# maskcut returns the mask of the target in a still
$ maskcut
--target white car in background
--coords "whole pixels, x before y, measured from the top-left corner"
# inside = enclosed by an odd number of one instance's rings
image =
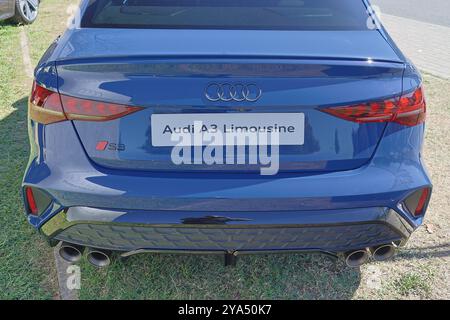
[[[0,21],[3,20],[10,19],[17,23],[26,24],[30,24],[34,22],[38,16],[38,12],[40,0],[0,0]]]

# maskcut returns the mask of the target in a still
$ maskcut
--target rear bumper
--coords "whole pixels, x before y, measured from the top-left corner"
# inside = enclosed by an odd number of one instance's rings
[[[117,211],[79,207],[75,207],[60,212],[44,225],[41,230],[48,238],[85,246],[125,252],[143,251],[155,251],[244,252],[276,251],[280,250],[291,251],[315,251],[338,252],[375,246],[393,242],[401,244],[407,240],[413,229],[396,211],[386,208],[372,208],[345,210],[333,210],[302,212],[267,212],[263,213],[241,212],[211,215],[211,213]]]
[[[365,166],[354,170],[316,174],[279,174],[275,176],[261,176],[256,174],[135,172],[110,170],[97,166],[88,159],[70,122],[63,122],[46,126],[38,125],[30,130],[32,141],[37,143],[32,149],[32,156],[22,184],[41,189],[53,199],[52,205],[38,217],[27,215],[29,222],[52,240],[63,240],[88,246],[125,251],[139,250],[170,251],[240,251],[245,252],[283,250],[344,251],[396,241],[405,241],[422,222],[423,217],[413,218],[402,205],[402,201],[418,189],[432,186],[420,157],[420,149],[423,136],[423,125],[407,129],[394,125],[388,127],[373,159]]]

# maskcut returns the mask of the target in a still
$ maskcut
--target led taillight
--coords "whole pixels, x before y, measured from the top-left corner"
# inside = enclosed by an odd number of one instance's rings
[[[90,100],[82,99],[61,95],[62,104],[67,117],[70,120],[99,121],[107,121],[117,119],[138,111],[142,109],[141,107],[134,107],[111,103]]]
[[[405,95],[400,98],[396,98],[383,101],[363,103],[358,105],[331,107],[320,110],[337,117],[347,120],[360,123],[389,122],[394,122],[408,126],[414,126],[424,122],[426,113],[426,105],[422,89],[420,86],[417,90],[410,94]]]
[[[123,117],[130,114],[141,110],[142,108],[92,100],[78,98],[56,93],[34,83],[33,90],[30,100],[30,115],[32,119],[40,123],[46,124],[58,122],[66,120],[97,121],[108,121]]]
[[[47,124],[59,122],[67,120],[63,110],[59,94],[49,90],[43,87],[38,85],[34,82],[33,85],[33,89],[30,97],[29,106],[29,114],[32,119],[40,123]]]
[[[414,216],[421,216],[424,212],[424,210],[430,195],[430,189],[428,188],[424,188],[426,189],[423,189],[417,206],[414,212]]]
[[[424,215],[425,213],[426,207],[431,195],[431,188],[429,187],[425,187],[414,192],[407,197],[403,202],[406,207],[411,214],[415,217],[419,217]]]
[[[422,88],[421,87],[415,91],[411,94],[403,96],[399,99],[398,105],[398,109],[396,117],[394,121],[400,124],[408,126],[414,126],[424,122],[426,118],[426,104]]]
[[[25,190],[29,213],[33,215],[38,215],[38,207],[37,207],[33,192],[32,188],[28,187]]]

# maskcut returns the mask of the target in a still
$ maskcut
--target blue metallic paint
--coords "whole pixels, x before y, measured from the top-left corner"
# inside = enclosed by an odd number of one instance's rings
[[[127,211],[113,222],[122,223],[178,223],[187,217],[200,217],[216,214],[232,217],[245,217],[268,224],[316,222],[322,215],[335,217],[334,223],[365,220],[378,208],[395,210],[414,230],[422,223],[423,217],[415,219],[401,206],[401,202],[414,191],[432,185],[420,156],[425,126],[406,127],[394,123],[360,125],[333,118],[318,111],[317,107],[339,103],[354,103],[371,99],[393,97],[417,88],[421,83],[420,75],[398,50],[384,31],[352,32],[205,31],[72,29],[67,31],[46,53],[36,69],[36,80],[51,89],[91,99],[100,92],[102,100],[144,106],[145,110],[122,119],[98,124],[94,131],[88,123],[68,121],[44,126],[29,120],[31,148],[30,162],[24,177],[24,186],[34,186],[46,191],[56,200],[40,217],[28,216],[30,223],[39,229],[58,213],[70,207],[88,207]],[[189,81],[196,78],[196,90],[211,80],[234,76],[228,62],[243,63],[251,58],[256,64],[292,64],[301,65],[300,72],[313,71],[307,78],[297,78],[294,86],[289,76],[278,80],[276,75],[249,78],[266,85],[265,96],[258,104],[245,106],[252,112],[278,107],[278,111],[290,111],[300,104],[312,125],[310,135],[319,141],[318,148],[293,157],[288,151],[283,157],[310,165],[269,177],[249,172],[157,172],[155,167],[146,165],[139,170],[127,168],[127,161],[152,157],[167,160],[167,154],[136,146],[131,154],[111,156],[109,160],[96,155],[89,143],[118,136],[129,141],[146,139],[143,127],[131,132],[134,118],[149,117],[158,105],[172,106],[169,112],[199,112],[206,105],[200,92],[189,87]],[[136,64],[153,65],[155,61],[164,64],[164,72],[171,71],[173,76],[153,79],[123,70]],[[219,65],[225,73],[206,74],[202,67],[180,71],[179,62],[195,63],[206,57],[216,70]],[[82,66],[109,65],[118,62],[123,73],[106,72],[106,78]],[[355,137],[346,136],[347,149],[337,151],[335,140],[330,144],[329,138],[333,131],[337,127],[336,134],[351,132]],[[225,106],[212,104],[207,106],[208,111],[223,112]],[[313,125],[326,120],[327,127],[320,131]],[[168,92],[164,89],[168,82],[180,90]],[[91,90],[75,79],[82,75]],[[328,215],[331,209],[349,214]],[[278,45],[274,47],[269,39],[276,39]],[[159,90],[145,90],[147,85]],[[246,221],[231,224],[250,224]]]
[[[417,221],[399,208],[397,204],[413,191],[431,184],[423,167],[419,154],[423,133],[423,125],[405,130],[400,125],[390,124],[370,164],[354,170],[321,174],[280,174],[275,177],[265,177],[253,174],[211,173],[206,174],[184,173],[160,173],[110,170],[96,165],[89,160],[80,144],[73,126],[70,121],[46,126],[37,124],[38,131],[44,139],[39,147],[39,157],[32,159],[23,183],[47,190],[63,207],[82,206],[122,209],[182,211],[209,211],[216,212],[239,211],[286,211],[388,207],[396,210],[412,224],[417,226],[421,221]],[[54,213],[48,212],[39,219],[33,220],[36,227],[41,226]],[[399,143],[403,144],[406,140],[409,144],[409,148],[398,148]]]
[[[90,158],[97,163],[110,168],[177,171],[195,170],[200,171],[259,171],[249,166],[177,166],[172,164],[170,157],[170,148],[152,148],[148,119],[155,113],[214,113],[303,112],[306,116],[305,146],[280,147],[281,170],[311,172],[344,170],[358,168],[369,161],[386,126],[384,123],[359,124],[340,120],[320,112],[318,108],[340,104],[351,104],[401,95],[402,90],[401,79],[403,71],[402,65],[393,63],[381,63],[304,60],[250,60],[252,68],[242,60],[229,59],[228,63],[209,58],[206,66],[196,61],[178,59],[170,62],[147,60],[119,59],[106,62],[93,61],[88,64],[58,64],[59,89],[62,94],[74,94],[85,98],[119,102],[124,104],[147,107],[144,111],[116,120],[93,125],[83,121],[74,121],[75,126]],[[202,92],[209,82],[225,81],[242,81],[259,84],[264,94],[256,103],[245,102],[228,104],[207,102]],[[127,149],[121,152],[100,152],[95,150],[96,142],[105,140],[125,144]],[[166,72],[178,73],[174,76],[168,76]],[[81,75],[86,81],[76,81]],[[271,70],[278,66],[278,73]],[[156,71],[165,73],[155,76]],[[189,73],[192,68],[194,74]]]

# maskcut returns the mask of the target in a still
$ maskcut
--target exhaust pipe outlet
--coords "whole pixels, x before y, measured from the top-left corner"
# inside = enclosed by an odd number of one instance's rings
[[[393,244],[385,244],[387,245],[382,245],[375,247],[371,248],[372,256],[373,254],[373,259],[376,261],[383,261],[387,260],[391,258],[395,255],[396,251],[396,246]]]
[[[84,249],[84,247],[83,246],[62,242],[60,248],[58,252],[61,258],[66,261],[70,263],[75,263],[79,261],[82,257]]]
[[[351,251],[346,253],[345,256],[345,262],[348,267],[358,267],[366,263],[369,259],[370,255],[369,256],[369,251],[366,249],[359,249],[361,250]]]
[[[110,265],[111,261],[111,252],[107,250],[88,248],[87,258],[88,262],[97,267],[100,268]]]

